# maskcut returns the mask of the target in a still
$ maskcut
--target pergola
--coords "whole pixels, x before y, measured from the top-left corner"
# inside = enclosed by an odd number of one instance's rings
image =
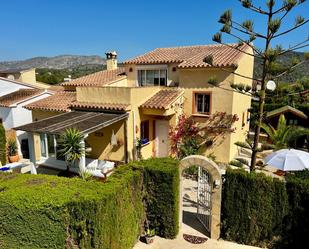
[[[22,126],[16,127],[13,129],[18,130],[26,131],[28,132],[42,134],[48,134],[59,135],[63,133],[70,128],[75,128],[81,132],[84,136],[84,139],[81,144],[85,149],[85,139],[87,138],[88,134],[94,132],[118,122],[123,120],[125,123],[124,127],[125,141],[125,154],[125,161],[127,161],[128,154],[127,151],[127,126],[126,124],[128,116],[128,113],[109,113],[95,112],[77,111],[67,112],[69,113],[60,114],[55,116],[30,123]],[[79,162],[80,169],[85,169],[86,163],[86,159],[84,155]]]

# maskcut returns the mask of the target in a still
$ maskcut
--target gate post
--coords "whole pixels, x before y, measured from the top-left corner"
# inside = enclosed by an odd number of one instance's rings
[[[212,239],[220,239],[220,227],[221,205],[222,179],[220,171],[217,165],[211,160],[203,156],[197,155],[193,155],[185,158],[180,161],[179,169],[180,175],[180,190],[179,213],[179,228],[181,229],[182,224],[183,206],[182,208],[183,197],[182,176],[183,170],[191,166],[200,166],[210,174],[212,181],[210,184],[212,184],[212,188],[211,201],[212,204],[211,209],[211,214],[210,237]]]

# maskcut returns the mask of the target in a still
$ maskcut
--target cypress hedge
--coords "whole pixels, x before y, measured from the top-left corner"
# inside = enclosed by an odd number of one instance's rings
[[[286,178],[286,182],[281,181],[266,176],[260,173],[248,173],[243,170],[227,170],[223,186],[222,199],[222,217],[221,236],[226,239],[235,241],[241,243],[259,246],[266,246],[269,248],[302,248],[307,242],[307,236],[309,233],[309,175],[308,171],[296,173]]]
[[[6,137],[5,130],[3,126],[2,122],[0,122],[0,161],[2,164],[2,165],[6,164]]]
[[[288,178],[286,185],[287,192],[289,199],[289,214],[285,217],[284,222],[284,230],[282,234],[282,238],[276,245],[277,248],[291,248],[298,249],[304,248],[304,244],[306,246],[309,233],[309,180],[303,177],[299,178],[295,177],[290,177],[292,178]]]
[[[283,218],[288,214],[288,196],[286,191],[284,182],[268,177],[260,173],[248,173],[243,170],[227,170],[223,187],[222,198],[222,217],[221,236],[226,239],[246,244],[264,246],[271,240],[282,233],[283,225]]]
[[[147,218],[150,223],[150,228],[155,228],[157,234],[163,237],[172,239],[177,236],[179,228],[179,180],[178,161],[169,158],[163,159],[165,160],[157,158],[143,162],[144,166],[144,182],[146,194],[145,193],[146,210]]]
[[[178,188],[176,176],[178,172],[177,161],[170,159],[156,159],[134,163],[120,167],[113,174],[106,183],[95,181],[86,182],[78,178],[71,179],[60,177],[44,175],[11,174],[5,173],[0,174],[0,248],[90,248],[123,249],[132,248],[143,228],[146,216],[150,221],[150,225],[160,234],[167,237],[175,237],[178,230]],[[159,186],[166,188],[162,190],[164,198],[159,196]],[[161,209],[164,215],[157,210],[152,210],[153,206]]]

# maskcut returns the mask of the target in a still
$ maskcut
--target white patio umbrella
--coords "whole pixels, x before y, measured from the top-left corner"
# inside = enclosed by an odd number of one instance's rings
[[[265,162],[270,165],[283,171],[300,171],[305,169],[309,169],[309,153],[300,150],[290,149],[282,149],[277,151],[276,151],[269,155],[265,158]]]

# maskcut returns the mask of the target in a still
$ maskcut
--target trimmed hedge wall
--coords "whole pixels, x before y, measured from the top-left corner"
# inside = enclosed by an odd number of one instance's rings
[[[166,238],[174,238],[177,236],[179,229],[179,178],[178,161],[168,158],[163,161],[158,158],[157,158],[143,162],[145,171],[144,172],[144,182],[146,194],[145,197],[147,218],[150,222],[150,226],[156,229],[157,234]]]
[[[248,173],[242,170],[228,170],[226,173],[222,196],[222,223],[221,236],[229,240],[233,240],[241,243],[255,245],[262,245],[273,238],[273,236],[280,234],[282,227],[282,223],[283,217],[288,213],[288,197],[286,192],[284,183],[266,176],[264,174]]]
[[[148,216],[153,218],[151,225],[168,237],[176,236],[178,224],[178,214],[172,213],[178,211],[174,202],[178,192],[173,177],[178,171],[177,162],[170,159],[156,159],[153,164],[151,160],[123,166],[116,170],[106,183],[95,181],[85,182],[78,178],[70,179],[61,177],[42,175],[10,174],[0,173],[0,248],[77,248],[92,248],[123,249],[132,248],[141,232],[146,215],[144,209],[145,199],[147,204],[145,209],[149,210]],[[175,194],[164,198],[157,198],[158,190],[149,187],[149,183],[158,181],[158,185],[166,187],[166,193],[174,188]],[[161,217],[154,217],[158,214],[150,208],[155,205],[163,210],[171,208],[170,212]],[[153,196],[145,190],[154,189]],[[149,172],[157,172],[153,174]]]
[[[287,191],[289,199],[289,207],[290,207],[288,216],[284,220],[284,226],[285,228],[282,235],[282,240],[278,243],[277,248],[289,248],[302,249],[308,243],[309,227],[309,180],[293,177],[288,179],[286,186]]]
[[[277,179],[273,179],[260,173],[248,173],[243,170],[227,170],[223,186],[222,199],[222,217],[221,236],[226,239],[246,244],[260,246],[266,246],[269,248],[303,248],[303,245],[307,243],[307,236],[309,233],[309,181],[296,177],[288,177],[286,183]]]
[[[5,130],[2,123],[0,121],[0,163],[1,161],[2,165],[5,165],[6,163],[6,137]]]

